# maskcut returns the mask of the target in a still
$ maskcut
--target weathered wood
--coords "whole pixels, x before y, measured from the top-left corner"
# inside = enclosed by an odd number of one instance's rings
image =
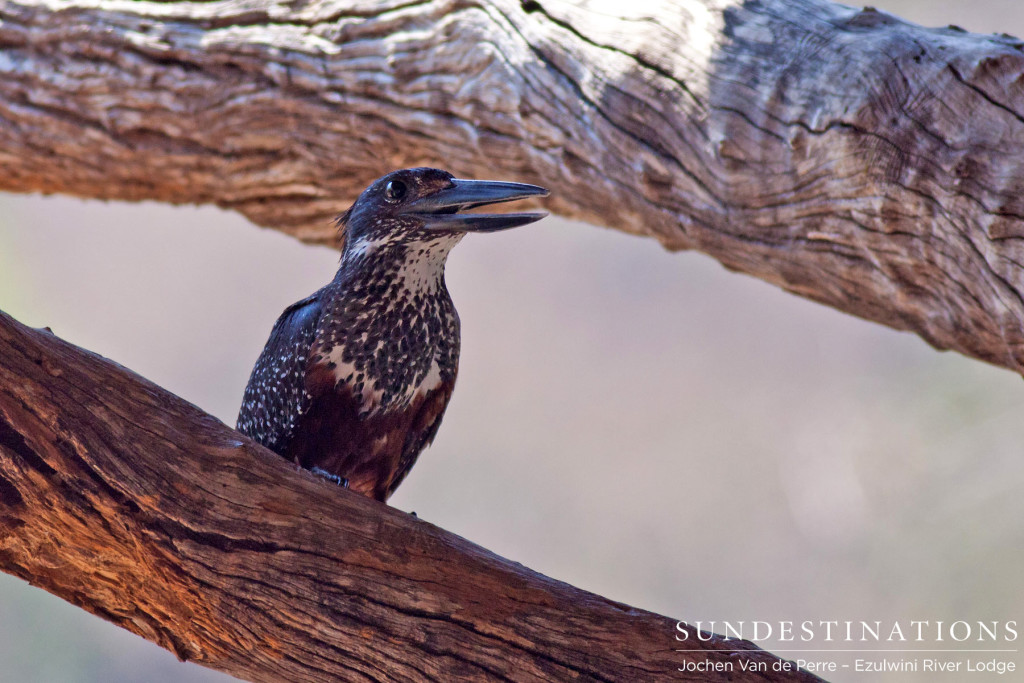
[[[1024,372],[1024,55],[1018,39],[918,28],[875,10],[857,10],[816,0],[654,0],[620,3],[549,0],[359,0],[171,2],[0,0],[0,190],[65,192],[89,197],[219,204],[309,241],[334,240],[330,220],[369,179],[395,167],[423,164],[445,167],[462,176],[512,178],[552,188],[551,209],[568,216],[657,238],[671,249],[701,249],[726,265],[838,309],[916,333],[932,344]]]
[[[732,661],[737,670],[728,681],[817,681],[805,673],[744,673],[738,661],[777,661],[748,642],[718,638],[684,645],[707,651],[680,653],[675,620],[622,605],[549,579],[402,512],[340,488],[295,467],[182,400],[109,361],[80,350],[44,331],[30,330],[0,312],[0,567],[190,660],[251,681],[601,681],[716,680],[714,675],[677,672],[685,661]]]

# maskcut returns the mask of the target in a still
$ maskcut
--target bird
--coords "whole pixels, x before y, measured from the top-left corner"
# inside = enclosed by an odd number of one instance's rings
[[[546,188],[522,183],[460,179],[438,168],[411,168],[392,172],[371,183],[336,221],[343,239],[338,270],[329,284],[285,309],[275,323],[246,385],[237,421],[237,430],[292,462],[378,501],[386,501],[436,435],[454,388],[460,356],[460,321],[444,280],[448,252],[469,232],[496,232],[532,223],[548,215],[541,212],[490,214],[465,212],[486,205],[548,195]]]

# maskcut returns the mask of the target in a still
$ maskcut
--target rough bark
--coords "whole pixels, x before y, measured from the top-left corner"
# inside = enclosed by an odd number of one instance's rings
[[[0,312],[0,568],[194,661],[250,681],[584,681],[717,680],[715,675],[677,672],[685,662],[732,661],[737,670],[722,681],[817,681],[803,672],[772,672],[775,657],[746,642],[719,638],[680,645],[674,620],[620,604],[549,579],[402,512],[340,488],[295,467],[182,400],[109,361],[69,345],[45,331],[30,330]],[[739,661],[767,663],[768,672],[745,673]],[[677,652],[680,646],[704,651]]]
[[[218,204],[310,241],[334,240],[330,219],[372,178],[392,168],[422,164],[445,167],[462,176],[511,178],[549,186],[553,211],[599,224],[656,237],[671,249],[700,249],[733,268],[844,311],[918,334],[935,346],[954,350],[1021,372],[1024,368],[1024,182],[1024,55],[1017,39],[920,28],[873,10],[857,10],[816,0],[683,0],[612,3],[554,0],[352,0],[169,2],[0,0],[0,189],[68,193],[88,197]]]

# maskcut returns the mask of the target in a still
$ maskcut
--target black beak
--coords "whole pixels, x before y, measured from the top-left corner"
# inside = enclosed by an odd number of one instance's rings
[[[414,216],[424,222],[426,228],[433,230],[448,230],[462,232],[492,232],[520,226],[539,220],[548,215],[542,212],[495,214],[461,214],[457,212],[481,206],[539,196],[546,196],[550,193],[542,187],[526,184],[510,182],[466,180],[453,179],[451,186],[410,203],[402,213]]]

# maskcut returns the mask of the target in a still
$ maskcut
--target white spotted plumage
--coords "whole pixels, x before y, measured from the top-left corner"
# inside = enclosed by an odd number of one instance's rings
[[[239,416],[237,429],[275,450],[284,448],[311,400],[304,382],[311,363],[324,364],[333,372],[337,389],[357,397],[364,416],[399,410],[449,380],[454,381],[459,351],[459,321],[443,279],[447,255],[459,240],[459,235],[442,235],[432,239],[395,239],[358,242],[346,253],[334,282],[288,309],[281,315],[252,373]]]

